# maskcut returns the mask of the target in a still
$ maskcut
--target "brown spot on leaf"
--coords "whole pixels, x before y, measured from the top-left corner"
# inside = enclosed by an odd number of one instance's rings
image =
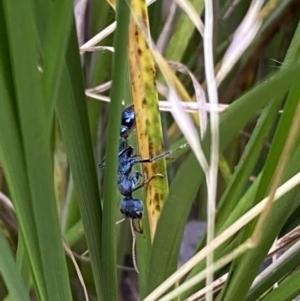
[[[161,211],[161,206],[158,204],[156,204],[155,209],[158,213],[159,212]]]
[[[160,199],[160,194],[159,193],[155,193],[154,195],[154,199],[155,203],[159,203]]]
[[[145,105],[147,104],[147,102],[146,98],[143,98],[142,104]]]
[[[139,56],[140,55],[141,56],[143,52],[142,51],[139,47],[137,50]]]

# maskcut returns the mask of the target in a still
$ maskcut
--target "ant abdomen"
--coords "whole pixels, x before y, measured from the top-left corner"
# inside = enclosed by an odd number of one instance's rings
[[[142,201],[138,199],[133,199],[135,198],[129,199],[126,198],[121,201],[121,203],[120,210],[122,214],[124,214],[126,218],[135,219],[142,219],[144,207]]]

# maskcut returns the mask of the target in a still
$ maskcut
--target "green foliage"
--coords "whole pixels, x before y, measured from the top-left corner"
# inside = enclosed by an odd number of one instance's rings
[[[81,277],[91,300],[158,300],[169,291],[202,273],[206,267],[205,259],[189,262],[189,267],[180,277],[172,274],[179,271],[178,260],[186,224],[195,216],[205,216],[206,176],[190,148],[172,153],[173,160],[168,162],[173,175],[169,177],[170,189],[162,209],[153,241],[151,241],[147,210],[144,215],[144,234],[137,234],[136,254],[140,275],[123,267],[132,266],[132,237],[127,224],[116,225],[121,197],[117,189],[117,156],[119,148],[118,140],[123,100],[128,105],[131,101],[131,84],[128,49],[129,1],[116,1],[116,13],[105,0],[89,2],[81,20],[77,13],[73,18],[73,1],[24,1],[10,0],[0,2],[0,258],[0,275],[5,287],[0,286],[0,300],[29,300],[32,294],[39,300],[85,300],[80,281]],[[269,0],[258,15],[263,22],[253,41],[219,86],[219,102],[229,105],[220,115],[220,152],[228,176],[224,181],[220,172],[217,196],[215,235],[220,237],[227,228],[240,219],[270,193],[276,174],[282,184],[300,172],[300,137],[297,131],[288,150],[284,148],[299,117],[300,81],[299,38],[300,32],[298,3],[286,0],[279,3]],[[298,225],[299,189],[297,185],[272,205],[260,231],[261,236],[258,241],[254,235],[258,219],[253,217],[248,224],[214,251],[214,261],[220,260],[245,242],[256,242],[247,246],[244,252],[214,274],[216,279],[228,272],[227,280],[211,300],[266,300],[291,300],[299,295],[299,252],[295,251],[270,273],[261,278],[256,278],[274,241],[284,228],[291,231]],[[163,54],[189,67],[204,88],[211,83],[205,83],[205,62],[203,58],[203,40],[188,15],[178,8],[169,33],[165,37]],[[235,31],[246,15],[250,5],[242,0],[232,7],[232,1],[219,1],[214,8],[215,22],[215,65],[224,58],[224,52],[233,39]],[[101,46],[114,46],[114,53],[103,52],[79,53],[78,35],[87,41],[112,23],[115,18],[118,24],[115,32],[99,42]],[[154,41],[158,41],[165,24],[168,11],[158,2],[148,11]],[[171,150],[186,142],[170,114],[162,114],[166,142],[172,141]],[[106,89],[93,93],[111,97],[111,103],[107,104],[85,94],[85,89],[94,87],[110,80],[114,81],[108,93]],[[179,295],[178,300],[183,300],[206,287],[206,281],[202,278]],[[88,260],[79,256],[78,263],[81,276],[76,273],[73,262],[68,258],[64,241],[76,255],[88,251]],[[209,125],[201,144],[208,163],[211,155],[211,129]],[[198,94],[189,75],[176,73],[189,95]],[[205,1],[191,1],[199,17],[205,10]],[[67,159],[66,166],[55,165],[55,156],[59,151]],[[206,238],[205,234],[194,248],[195,253],[206,249]],[[129,140],[139,155],[135,130]],[[16,213],[10,222],[2,207]],[[145,191],[139,190],[134,194],[145,202]],[[99,170],[98,164],[106,156],[105,170]],[[85,26],[76,32],[76,21],[82,21]],[[11,233],[18,224],[18,241]],[[287,158],[280,172],[281,158]],[[275,282],[279,288],[273,289]]]

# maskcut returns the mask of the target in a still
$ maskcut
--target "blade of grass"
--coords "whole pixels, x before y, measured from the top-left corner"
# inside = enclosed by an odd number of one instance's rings
[[[266,138],[278,114],[278,112],[281,102],[280,98],[278,98],[270,104],[267,108],[265,108],[260,118],[258,119],[257,124],[246,147],[241,159],[235,169],[233,176],[231,178],[229,183],[218,204],[218,211],[216,221],[216,233],[220,233],[220,226],[223,230],[225,224],[230,225],[234,220],[228,219],[237,208],[237,207],[241,207],[246,210],[245,206],[240,206],[242,203],[241,196],[246,185],[249,181],[249,179],[254,169],[264,144]],[[205,246],[205,237],[203,237],[195,250],[199,250]],[[244,203],[248,205],[247,208],[251,207],[249,203],[250,198]],[[190,277],[195,273],[197,273],[196,269],[188,276]],[[240,217],[243,213],[236,215]]]
[[[77,48],[77,40],[74,20],[69,41],[69,46],[66,57],[66,62],[56,105],[56,111],[65,145],[68,158],[72,174],[74,181],[74,185],[78,195],[78,202],[90,256],[95,285],[98,298],[103,301],[103,284],[104,278],[102,272],[101,232],[102,218],[102,213],[98,188],[96,170],[96,164],[93,158],[93,150],[89,128],[87,113],[85,102],[84,88],[79,56]]]
[[[266,108],[257,122],[257,126],[253,132],[240,161],[236,167],[233,177],[230,179],[230,183],[226,188],[218,205],[218,210],[217,221],[221,226],[236,206],[245,187],[254,169],[260,154],[264,145],[265,140],[277,116],[282,100],[278,98]]]
[[[0,272],[5,282],[11,297],[15,301],[30,301],[29,293],[25,286],[15,262],[12,254],[8,244],[1,230],[0,231],[0,248],[1,252],[0,261]]]
[[[277,211],[281,209],[272,208],[272,215],[266,219],[269,221],[268,230],[261,234],[265,237],[259,248],[252,250],[243,256],[233,275],[226,280],[229,285],[221,291],[225,299],[226,300],[231,300],[238,297],[245,296],[250,287],[252,281],[258,272],[260,264],[264,258],[270,246],[278,233],[280,224],[282,226],[291,210],[287,204],[283,211]],[[273,175],[277,167],[279,158],[280,158],[292,123],[295,116],[296,109],[298,105],[300,94],[300,89],[296,83],[291,89],[284,107],[283,113],[276,131],[268,157],[258,189],[255,199],[256,202],[266,195],[272,182]],[[291,43],[290,50],[286,57],[286,62],[296,61],[298,56],[296,50],[299,44],[298,37],[300,33],[300,28],[299,26]],[[244,237],[250,236],[254,226],[253,223],[246,228]],[[235,286],[238,281],[239,285],[237,290]],[[247,276],[243,271],[247,270]],[[265,236],[267,231],[268,233],[268,237]],[[293,208],[291,203],[291,208]]]
[[[136,251],[137,263],[139,271],[139,284],[140,296],[144,295],[144,293],[148,284],[148,274],[150,258],[151,250],[152,246],[151,241],[150,229],[148,215],[148,210],[144,210],[143,221],[143,235],[136,235]],[[132,94],[131,79],[129,76],[126,86],[126,90],[124,91],[126,96],[125,100],[126,106],[132,104]],[[132,133],[128,139],[129,144],[133,146],[135,150],[139,150],[139,146],[137,137],[136,132],[133,136]],[[140,189],[135,192],[135,195],[138,199],[145,200],[145,189]],[[128,234],[126,238],[132,241],[132,237],[130,232],[128,230]],[[143,166],[139,165],[135,167],[138,171],[142,172],[142,167]],[[130,74],[129,67],[129,58],[127,61],[128,74]]]
[[[148,296],[143,300],[145,301],[156,300],[160,296],[168,289],[177,281],[181,278],[198,263],[203,260],[204,260],[208,253],[208,247],[206,246],[192,258],[181,267],[162,284],[156,289]],[[213,240],[211,248],[215,249],[221,246],[224,242],[235,234],[256,217],[261,214],[269,198],[267,196],[258,204],[243,216],[236,222],[228,228],[218,237]],[[278,188],[276,192],[276,196],[274,200],[278,200],[281,198],[286,196],[294,198],[298,191],[298,190],[294,188],[300,184],[300,171],[295,176],[290,179]],[[294,193],[290,193],[292,189]],[[282,203],[281,201],[276,203]],[[296,204],[297,207],[300,204]]]
[[[296,245],[294,245],[286,252],[292,251],[291,249],[295,249],[293,251],[288,258],[286,258],[284,262],[281,262],[278,266],[277,262],[278,258],[272,265],[276,263],[276,268],[272,268],[271,272],[268,276],[264,278],[253,287],[251,289],[246,298],[246,301],[255,301],[277,282],[281,279],[288,273],[293,271],[296,265],[300,265],[300,250],[298,245],[298,251]],[[280,261],[282,257],[280,257],[279,259]]]
[[[28,255],[26,251],[22,236],[19,236],[18,241],[18,246],[16,260],[17,265],[24,283],[28,289],[32,286],[32,279],[30,267],[30,263],[28,259]]]
[[[153,245],[153,251],[150,265],[151,269],[149,275],[152,280],[149,286],[149,292],[170,275],[174,269],[176,265],[179,247],[184,224],[194,197],[200,184],[203,179],[203,174],[198,165],[194,156],[190,156],[185,163],[179,169],[171,185],[170,192],[160,219],[156,236]],[[293,77],[298,73],[299,63],[295,69],[285,70],[280,71],[276,74],[253,89],[231,105],[228,108],[222,115],[220,121],[220,151],[222,151],[226,146],[258,111],[268,104],[274,94],[274,89],[278,97],[286,92],[289,88],[293,81],[297,82],[297,79]],[[203,142],[203,147],[206,152],[209,141],[209,135],[207,135]],[[166,246],[164,241],[169,241]]]
[[[166,54],[166,59],[174,61],[181,61],[182,57],[183,57],[184,53],[188,46],[194,33],[195,28],[189,17],[185,12],[181,12],[181,14],[177,25],[177,29],[172,36]],[[199,15],[199,19],[203,11],[204,7],[204,0],[192,0],[191,5],[196,8]]]
[[[225,291],[224,300],[230,300],[237,297],[236,293],[240,296],[245,296],[250,286],[252,281],[256,275],[263,260],[280,229],[283,225],[289,214],[294,207],[293,203],[293,199],[287,199],[284,208],[281,206],[275,206],[271,210],[272,216],[267,217],[268,224],[263,228],[269,228],[261,233],[264,237],[259,245],[259,248],[252,250],[245,255],[241,257],[239,264],[233,274],[232,279],[230,276],[227,280],[229,284],[228,290]],[[272,145],[256,195],[254,200],[256,204],[259,197],[264,196],[267,192],[272,179],[287,136],[291,126],[291,122],[297,105],[300,94],[300,89],[297,88],[298,92],[296,95],[292,92],[284,108],[284,112],[277,128],[275,136]],[[243,237],[249,237],[253,230],[253,223],[246,228],[246,230]],[[234,289],[233,286],[239,281],[239,287]],[[247,270],[247,275],[241,272],[243,268],[243,271]]]
[[[146,2],[142,0],[132,0],[131,10],[132,16],[130,23],[129,48],[130,61],[129,59],[132,83],[132,92],[136,115],[137,129],[141,158],[147,158],[154,157],[163,152],[163,144],[160,113],[158,106],[158,95],[155,82],[155,67],[153,57],[143,33],[147,35],[147,39],[150,39],[148,14],[147,9]],[[168,191],[167,177],[162,178],[154,178],[147,186],[147,207],[150,227],[151,239],[154,237],[158,220]],[[151,178],[156,174],[166,175],[166,165],[164,160],[159,160],[148,164],[144,164],[143,169],[147,179]],[[142,24],[142,30],[138,27]],[[138,22],[134,23],[137,18]]]
[[[39,255],[37,235],[35,225],[32,216],[32,206],[30,201],[29,188],[27,178],[25,171],[24,157],[23,157],[20,134],[17,125],[16,117],[14,114],[12,106],[14,99],[12,95],[7,93],[9,91],[13,88],[5,85],[9,81],[1,81],[0,86],[0,94],[2,100],[0,104],[0,126],[2,130],[0,132],[0,154],[1,160],[8,184],[18,220],[19,226],[24,239],[25,244],[28,254],[30,260],[33,277],[35,281],[36,289],[40,296],[41,300],[46,300],[46,287],[44,284],[41,259]],[[0,66],[1,70],[2,78],[5,79],[4,71]],[[2,67],[6,64],[0,64]]]
[[[46,36],[45,44],[43,45],[45,62],[43,67],[44,71],[43,84],[46,97],[52,98],[56,98],[58,91],[64,65],[63,63],[68,45],[68,37],[72,28],[73,20],[73,0],[67,0],[65,1],[55,1],[53,2],[49,1],[48,14],[48,18],[46,19],[47,25],[45,34]]]
[[[113,57],[112,74],[112,80],[113,84],[111,92],[111,102],[110,106],[107,133],[108,137],[107,141],[106,154],[107,165],[104,172],[103,210],[103,227],[102,231],[103,239],[102,249],[103,257],[102,262],[105,273],[105,280],[108,285],[104,287],[104,296],[105,300],[118,300],[116,263],[116,236],[115,215],[116,203],[113,201],[117,199],[117,191],[116,187],[117,179],[117,156],[119,148],[118,140],[120,129],[121,104],[124,98],[125,84],[124,78],[128,77],[127,58],[128,33],[129,19],[129,9],[127,1],[118,0],[116,4],[117,28],[114,37],[114,44],[115,52]]]
[[[287,301],[292,300],[298,296],[300,292],[299,282],[300,280],[300,270],[299,270],[294,273],[288,277],[274,290],[270,293],[264,298],[263,297],[262,301],[278,301],[276,300]]]
[[[215,221],[216,209],[218,182],[219,145],[220,144],[219,125],[219,114],[216,112],[211,112],[210,117],[211,140],[210,147],[210,159],[208,175],[206,175],[207,199],[207,246],[209,247],[211,242],[214,238],[215,234]],[[213,3],[209,0],[205,0],[205,18],[204,41],[205,69],[209,102],[213,106],[218,106],[218,99],[217,84],[215,76],[214,68],[213,45],[214,18],[213,7]],[[214,258],[213,249],[206,258],[207,271],[206,276],[206,285],[211,286],[213,279],[213,273],[210,269],[213,264]],[[213,295],[211,290],[209,290],[206,296],[206,301],[212,301]]]
[[[259,175],[255,181],[247,191],[245,195],[242,197],[236,207],[225,222],[218,228],[218,234],[225,230],[244,214],[251,209],[253,202],[258,186],[260,182],[261,175]],[[300,148],[299,148],[289,163],[286,173],[286,179],[288,179],[296,173],[297,173],[300,168],[298,162],[298,158],[300,154]],[[203,262],[189,274],[188,279],[194,275],[201,270],[205,268],[204,262]],[[223,250],[227,247],[224,243],[221,248],[216,250],[216,258],[220,258],[223,254]],[[196,288],[203,287],[203,284]]]
[[[29,218],[33,220],[36,231],[36,245],[27,245],[27,250],[30,254],[29,248],[37,248],[38,256],[41,261],[41,268],[39,278],[34,274],[35,283],[45,282],[37,285],[37,292],[42,300],[53,298],[57,300],[71,300],[71,295],[66,263],[63,251],[53,187],[53,172],[49,145],[52,111],[42,102],[41,75],[38,70],[39,57],[36,45],[37,38],[32,6],[32,2],[25,2],[19,5],[18,1],[4,2],[4,9],[7,26],[7,33],[12,61],[12,71],[18,110],[18,122],[20,129],[24,161],[23,165],[27,180],[25,185],[29,187],[29,202],[28,206],[31,210]],[[27,45],[27,52],[22,51],[25,44]],[[10,158],[8,162],[16,159],[9,154]],[[16,203],[24,200],[16,198]],[[19,189],[12,184],[12,189]],[[32,107],[36,108],[32,115]],[[17,13],[20,17],[16,18]],[[56,274],[59,269],[60,273]]]
[[[32,208],[30,202],[28,183],[26,177],[20,135],[15,112],[15,102],[14,87],[12,77],[9,51],[7,37],[7,28],[4,17],[4,10],[3,3],[1,3],[0,16],[0,31],[0,43],[1,47],[0,58],[1,62],[0,67],[0,72],[2,80],[0,82],[0,94],[1,98],[0,107],[0,152],[1,162],[5,171],[8,184],[11,196],[14,203],[16,214],[18,218],[19,226],[23,236],[30,261],[32,272],[32,276],[36,278],[35,284],[40,295],[44,301],[46,294],[40,258],[38,254],[37,241],[37,236],[35,226],[31,217]]]

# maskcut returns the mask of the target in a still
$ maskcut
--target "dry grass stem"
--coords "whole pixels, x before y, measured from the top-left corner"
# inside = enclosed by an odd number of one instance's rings
[[[212,264],[207,268],[188,280],[168,294],[161,298],[160,297],[160,301],[168,301],[172,300],[176,297],[183,293],[187,290],[191,288],[198,283],[206,278],[207,273],[207,269],[211,269],[210,273],[212,274],[227,264],[231,262],[236,258],[244,253],[253,246],[247,240],[246,242],[242,244],[235,249],[227,255],[224,256],[220,259],[214,263]],[[213,282],[211,282],[206,288],[205,295],[205,296],[207,300],[207,296],[213,292]]]
[[[208,248],[208,253],[206,259],[206,266],[208,267],[206,271],[206,286],[210,288],[213,281],[213,270],[209,268],[213,265],[214,255],[214,251],[211,247],[211,242],[213,241],[215,233],[215,225],[216,203],[217,194],[218,174],[219,152],[219,116],[216,112],[212,112],[210,116],[211,134],[210,157],[209,169],[206,177],[207,193],[208,197],[207,204],[207,239],[206,243]],[[211,0],[205,0],[205,17],[204,42],[204,52],[205,72],[209,99],[209,103],[214,106],[218,106],[218,97],[217,86],[214,69],[213,32],[214,21],[213,4]],[[210,289],[206,295],[206,301],[212,301],[213,297],[213,293]]]
[[[185,0],[176,0],[176,1],[178,5],[187,15],[190,19],[201,35],[203,38],[204,34],[204,25],[199,15],[195,9],[189,1]]]
[[[80,282],[82,286],[85,298],[86,301],[90,300],[89,299],[87,291],[83,277],[79,267],[76,261],[72,251],[71,250],[65,241],[63,241],[63,243],[64,249],[66,253],[73,263],[74,267],[75,267],[76,273]]]
[[[300,237],[300,226],[299,226],[275,242],[269,252],[267,258],[275,254],[284,248],[285,248]],[[276,267],[297,250],[299,249],[299,241],[297,243],[286,251],[278,260],[281,259],[281,262],[275,262],[271,265],[259,275],[255,279],[252,285],[252,288],[273,271]],[[211,284],[213,292],[214,293],[221,289],[226,281],[228,277],[228,272],[221,277],[217,279]],[[209,288],[205,287],[196,293],[192,295],[184,301],[190,301],[203,300],[208,289]],[[269,272],[264,272],[267,271]]]
[[[197,264],[205,258],[210,250],[214,250],[223,244],[227,240],[260,214],[264,209],[270,197],[266,197],[254,207],[251,209],[225,230],[211,242],[210,248],[207,246],[205,247],[194,256],[165,281],[143,300],[146,301],[155,300],[158,298],[168,289],[185,275]],[[291,178],[276,190],[275,196],[273,201],[276,201],[294,188],[300,184],[300,173],[298,173]]]

